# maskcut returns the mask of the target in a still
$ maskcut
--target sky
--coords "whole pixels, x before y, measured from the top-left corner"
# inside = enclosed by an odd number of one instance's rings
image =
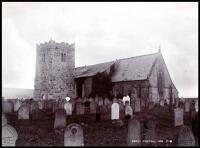
[[[43,43],[52,39],[58,42],[62,42],[75,43],[75,65],[78,66],[88,65],[115,60],[116,59],[125,58],[154,53],[158,52],[159,46],[171,77],[171,78],[179,92],[179,97],[198,97],[198,2],[192,2],[124,2],[126,3],[119,2],[113,3],[93,2],[68,2],[62,3],[48,2],[2,2],[2,83],[3,87],[14,88],[34,88],[35,67],[36,59],[36,44]]]

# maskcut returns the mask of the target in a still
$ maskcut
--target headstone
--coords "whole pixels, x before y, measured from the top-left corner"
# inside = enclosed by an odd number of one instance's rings
[[[66,115],[72,115],[72,103],[68,102],[64,104],[64,108],[66,112]]]
[[[141,99],[136,99],[135,104],[135,112],[140,112],[141,111],[140,100]]]
[[[7,119],[5,115],[5,114],[2,113],[2,127],[7,124]]]
[[[127,144],[129,146],[141,146],[141,130],[140,123],[139,121],[135,119],[131,119],[128,124],[128,129]]]
[[[20,100],[18,98],[14,104],[14,112],[17,112],[20,107],[22,104]]]
[[[145,139],[143,143],[144,146],[157,146],[158,136],[156,132],[156,124],[154,120],[152,119],[151,119],[147,121],[147,127],[146,125],[147,129],[145,131]]]
[[[2,129],[2,146],[15,146],[16,140],[18,139],[18,135],[16,130],[10,125],[7,124],[3,126]]]
[[[33,113],[37,113],[39,109],[39,106],[37,102],[35,101],[33,102],[31,102],[30,109],[30,113],[32,114]]]
[[[55,116],[54,125],[54,129],[63,129],[66,125],[66,111],[63,109],[58,109],[57,111],[56,109]]]
[[[133,111],[131,106],[129,105],[128,104],[125,108],[125,113],[126,117],[128,115],[130,115],[131,119],[133,116]]]
[[[195,146],[195,139],[191,129],[190,128],[190,127],[184,125],[184,126],[181,127],[179,133],[178,142],[178,146]]]
[[[98,101],[99,106],[103,106],[103,98],[101,97],[99,97],[99,103]]]
[[[119,118],[119,104],[115,102],[114,102],[111,107],[111,120],[116,120],[114,119],[118,120]]]
[[[195,109],[197,113],[198,111],[198,99],[195,103]]]
[[[43,110],[44,106],[44,101],[41,100],[38,102],[39,110]]]
[[[108,98],[105,98],[104,103],[105,107],[106,106],[110,105],[111,102],[110,101]]]
[[[64,146],[84,146],[84,142],[83,131],[82,127],[79,124],[73,123],[71,124],[70,124],[66,127],[64,135]]]
[[[183,109],[181,108],[177,108],[175,109],[174,110],[174,122],[175,126],[179,126],[184,124],[183,121]]]
[[[85,110],[85,107],[83,103],[79,102],[77,102],[76,105],[76,113],[77,115],[81,115],[84,114]]]
[[[18,120],[23,119],[29,119],[29,107],[26,105],[22,105],[18,110]]]
[[[190,103],[191,102],[187,101],[185,103],[185,112],[189,112],[190,110]]]
[[[8,113],[13,112],[13,104],[12,103],[8,101],[4,101],[3,106],[3,111],[4,113]]]
[[[90,104],[90,113],[92,114],[96,114],[96,109],[97,105],[95,101],[92,101]]]
[[[160,106],[163,107],[165,102],[164,99],[161,99],[160,102]]]

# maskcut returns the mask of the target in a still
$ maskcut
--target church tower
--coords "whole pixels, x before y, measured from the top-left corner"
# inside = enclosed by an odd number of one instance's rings
[[[58,43],[52,40],[48,41],[50,42],[47,42],[37,45],[36,54],[36,72],[35,76],[34,93],[34,98],[36,99],[43,98],[41,97],[45,96],[45,98],[50,99],[65,98],[66,96],[73,97],[74,97],[75,93],[74,75],[75,73],[75,44],[70,44],[62,42],[63,43]]]

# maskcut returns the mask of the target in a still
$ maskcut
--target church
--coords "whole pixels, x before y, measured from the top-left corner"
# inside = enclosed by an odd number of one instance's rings
[[[145,55],[115,60],[108,62],[101,63],[93,65],[79,67],[75,67],[75,43],[70,44],[62,42],[63,43],[58,43],[52,40],[48,42],[42,43],[36,45],[36,69],[34,89],[34,98],[39,99],[45,96],[45,98],[49,99],[53,99],[64,98],[68,96],[72,98],[80,97],[101,96],[110,96],[121,97],[128,94],[131,96],[132,95],[140,99],[145,102],[147,101],[157,103],[160,99],[169,100],[173,103],[178,96],[178,91],[172,81],[166,65],[164,59],[160,50],[156,53]]]

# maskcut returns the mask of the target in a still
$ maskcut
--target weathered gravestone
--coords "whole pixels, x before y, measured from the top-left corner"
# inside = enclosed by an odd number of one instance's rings
[[[82,127],[79,124],[73,123],[71,124],[70,124],[66,127],[64,135],[64,146],[84,146],[84,142],[83,131]]]
[[[160,99],[160,106],[163,107],[165,102],[164,99]]]
[[[27,119],[28,121],[29,117],[29,107],[26,105],[22,105],[18,110],[18,120],[23,119]]]
[[[55,116],[54,125],[54,129],[63,129],[66,125],[66,111],[63,109],[58,109],[57,111],[56,109]]]
[[[18,99],[17,99],[14,104],[14,112],[17,112],[20,107],[22,104],[22,102]]]
[[[182,126],[181,127],[179,133],[178,142],[178,146],[195,146],[195,139],[191,129],[190,128],[190,127],[184,125]]]
[[[198,99],[195,103],[195,109],[197,113],[198,111]]]
[[[136,99],[135,104],[135,112],[140,112],[141,111],[140,100],[141,99]]]
[[[96,114],[96,110],[97,104],[93,99],[90,104],[90,113],[92,114]]]
[[[2,113],[2,127],[7,124],[7,119],[5,115],[5,114]]]
[[[154,121],[150,119],[150,120],[147,121],[147,129],[145,131],[145,141],[143,143],[144,146],[155,146],[157,145],[158,137],[158,136],[155,129],[156,128],[156,124],[155,121]]]
[[[183,121],[183,109],[181,108],[177,108],[175,109],[174,110],[174,122],[175,126],[179,126],[184,124]]]
[[[72,103],[68,102],[67,101],[64,105],[64,108],[66,112],[66,115],[72,115]]]
[[[141,146],[141,130],[140,123],[139,121],[135,119],[131,119],[128,124],[128,129],[127,144],[129,146]]]
[[[98,104],[99,106],[103,106],[104,102],[102,97],[99,97]]]
[[[83,103],[81,102],[77,102],[76,105],[76,114],[79,115],[84,114],[85,110],[85,107]]]
[[[191,102],[187,101],[185,103],[185,112],[190,112],[190,103]]]
[[[4,101],[3,106],[3,111],[4,113],[8,113],[13,112],[13,103],[9,101]]]
[[[128,116],[129,115],[131,119],[133,116],[133,111],[131,106],[129,105],[128,104],[125,108],[125,116]]]
[[[43,110],[44,106],[44,101],[41,100],[38,102],[39,110]]]
[[[111,120],[116,120],[114,119],[118,120],[119,118],[119,104],[116,102],[114,102],[111,107]]]
[[[2,146],[15,146],[16,140],[18,139],[18,135],[16,130],[10,125],[7,124],[3,126],[2,129]]]

